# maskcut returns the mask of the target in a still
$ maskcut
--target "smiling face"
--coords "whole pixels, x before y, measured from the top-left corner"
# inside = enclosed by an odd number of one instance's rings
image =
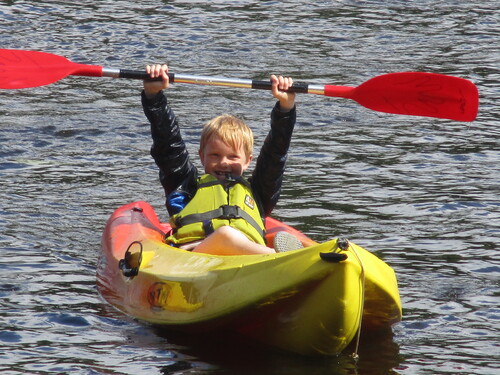
[[[240,177],[249,166],[252,160],[253,136],[251,129],[241,120],[231,115],[226,114],[214,118],[205,124],[201,134],[199,154],[202,163],[207,174],[210,174],[222,181],[229,174]]]
[[[206,141],[203,149],[198,150],[201,161],[206,173],[211,175],[222,181],[229,174],[237,176],[241,176],[245,170],[249,167],[252,159],[252,154],[247,157],[242,143],[238,147],[234,147],[226,143],[219,137],[214,135]]]

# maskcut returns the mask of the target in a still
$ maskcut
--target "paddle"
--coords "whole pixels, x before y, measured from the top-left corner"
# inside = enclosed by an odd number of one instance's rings
[[[375,77],[356,87],[329,85],[315,85],[302,83],[294,84],[290,91],[351,99],[365,107],[380,112],[450,119],[460,121],[473,121],[476,117],[478,109],[478,92],[476,86],[470,81],[461,78],[432,73],[416,72],[403,72],[386,74]],[[0,49],[0,89],[17,89],[47,85],[70,75],[83,76],[142,79],[150,79],[144,71],[138,71],[118,69],[107,69],[100,66],[74,63],[61,56],[43,52],[5,49]],[[170,82],[271,90],[271,81],[263,81],[190,75],[169,73]]]

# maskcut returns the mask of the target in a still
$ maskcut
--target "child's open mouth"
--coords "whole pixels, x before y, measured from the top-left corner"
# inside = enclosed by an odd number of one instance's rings
[[[217,178],[225,178],[231,175],[231,172],[229,171],[215,171],[215,174]]]

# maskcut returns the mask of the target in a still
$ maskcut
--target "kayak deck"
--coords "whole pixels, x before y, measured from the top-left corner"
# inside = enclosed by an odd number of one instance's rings
[[[179,330],[194,332],[222,329],[239,333],[285,350],[307,355],[322,354],[331,355],[341,352],[354,337],[362,322],[363,331],[375,331],[386,329],[401,319],[401,304],[394,271],[377,257],[353,243],[340,241],[336,239],[319,244],[298,231],[272,218],[266,218],[268,244],[277,232],[283,230],[296,235],[305,247],[301,249],[278,254],[222,256],[194,253],[169,246],[162,241],[169,225],[160,222],[151,206],[144,202],[135,202],[118,208],[109,219],[102,238],[102,252],[97,272],[98,288],[103,297],[111,304],[123,312],[141,320]]]

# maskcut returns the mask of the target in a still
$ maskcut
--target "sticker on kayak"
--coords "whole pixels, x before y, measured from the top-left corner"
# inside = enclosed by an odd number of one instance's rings
[[[246,195],[244,202],[249,208],[253,210],[255,206],[255,202],[253,198],[251,197],[252,196]]]
[[[160,309],[177,312],[191,312],[203,307],[203,302],[189,301],[186,297],[183,290],[187,287],[191,289],[195,289],[184,283],[182,287],[180,282],[168,281],[166,282],[157,282],[151,285],[148,291],[148,301],[152,308]],[[189,296],[193,299],[193,297],[199,293],[193,293],[193,290],[190,290]]]

